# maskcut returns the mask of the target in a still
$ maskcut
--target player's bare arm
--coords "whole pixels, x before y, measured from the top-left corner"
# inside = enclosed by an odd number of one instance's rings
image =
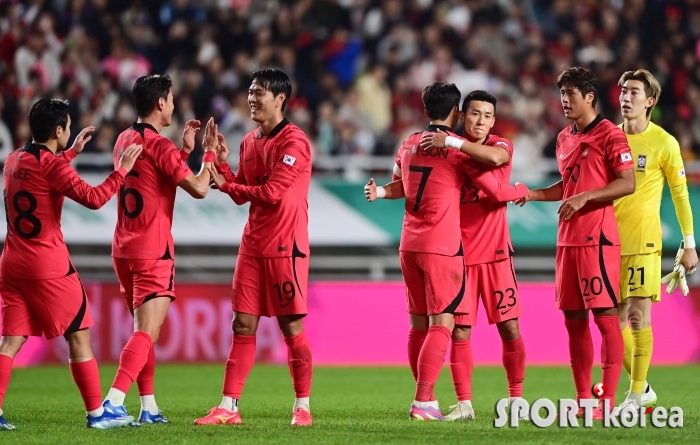
[[[97,129],[93,126],[88,126],[80,131],[75,140],[72,147],[69,149],[74,152],[76,155],[82,152],[85,146],[92,138],[92,133]]]
[[[611,201],[633,193],[635,189],[635,176],[632,168],[615,172],[616,179],[605,186],[599,189],[587,191],[564,200],[561,204],[558,212],[561,219],[568,220],[573,214],[584,206],[589,201]]]
[[[563,183],[561,180],[556,183],[546,188],[530,190],[528,194],[523,198],[515,200],[513,203],[522,207],[527,201],[560,201],[563,197]]]
[[[431,148],[454,148],[469,156],[476,161],[483,164],[495,167],[503,165],[509,162],[510,156],[508,152],[505,148],[497,146],[492,146],[471,142],[454,136],[450,136],[439,128],[437,133],[431,133],[427,132],[422,135],[420,145],[422,149],[427,150]]]
[[[400,179],[387,184],[383,186],[377,186],[374,178],[370,178],[369,182],[364,188],[365,196],[369,202],[374,202],[377,198],[386,199],[397,199],[404,198],[405,196],[402,180]]]
[[[205,158],[199,173],[195,177],[194,173],[189,175],[178,184],[181,187],[193,197],[197,199],[201,199],[205,197],[208,191],[211,177],[208,167],[214,163],[207,160],[207,152],[217,153],[218,149],[218,127],[214,122],[213,118],[210,118],[205,128],[205,132],[202,144],[205,151]]]

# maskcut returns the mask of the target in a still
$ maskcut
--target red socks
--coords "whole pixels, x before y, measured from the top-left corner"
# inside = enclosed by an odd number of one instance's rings
[[[453,340],[450,353],[450,368],[456,395],[458,401],[472,400],[472,382],[473,358],[471,344],[470,340]]]
[[[434,386],[438,378],[442,368],[448,343],[449,343],[452,331],[445,326],[434,325],[429,328],[427,336],[418,358],[418,376],[416,390],[415,400],[419,402],[425,402],[430,401],[433,394]]]
[[[619,326],[618,316],[595,316],[594,320],[601,333],[602,339],[601,352],[602,382],[605,388],[605,393],[601,400],[605,399],[609,399],[611,408],[615,406],[615,394],[619,380],[624,356],[624,343]]]
[[[570,354],[572,371],[577,394],[577,400],[591,398],[591,388],[592,370],[594,355],[593,345],[588,320],[569,319],[565,317],[565,324],[569,337],[569,350]],[[617,329],[619,334],[619,325]]]
[[[502,360],[506,373],[508,384],[510,397],[522,397],[522,389],[525,371],[525,366],[526,356],[524,344],[521,336],[514,340],[502,340],[503,350]]]
[[[71,373],[85,404],[86,411],[93,411],[101,407],[102,401],[102,396],[100,382],[100,376],[97,361],[94,357],[88,361],[78,362],[70,362],[69,365]]]
[[[294,387],[296,398],[305,398],[310,396],[310,392],[312,381],[313,368],[312,367],[312,355],[310,347],[304,331],[292,337],[283,337],[288,349],[288,364]]]
[[[408,336],[408,359],[410,368],[415,380],[417,381],[418,375],[418,358],[422,347],[425,341],[428,332],[410,328]]]
[[[256,336],[234,335],[225,369],[225,373],[223,385],[223,395],[229,397],[236,399],[240,399],[245,382],[255,362],[256,354]]]
[[[147,360],[136,380],[140,396],[150,395],[154,395],[154,388],[153,384],[156,364],[155,348],[151,346]]]
[[[125,346],[121,353],[119,366],[112,387],[127,394],[131,385],[137,378],[148,359],[149,353],[152,346],[152,340],[149,334],[141,331],[135,331]]]
[[[8,388],[12,371],[13,362],[13,358],[6,355],[0,354],[0,408],[2,408],[3,404],[4,397]]]

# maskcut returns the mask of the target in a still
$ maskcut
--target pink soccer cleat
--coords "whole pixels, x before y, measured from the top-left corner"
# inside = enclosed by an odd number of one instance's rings
[[[419,408],[415,405],[412,405],[408,416],[412,419],[426,421],[445,421],[446,419],[438,408],[435,407]]]
[[[302,408],[297,408],[294,412],[292,418],[291,425],[298,426],[311,426],[313,422],[311,413],[307,410]]]
[[[227,409],[218,407],[211,408],[207,415],[194,421],[194,425],[238,425],[242,424],[242,420],[239,411],[231,411]]]

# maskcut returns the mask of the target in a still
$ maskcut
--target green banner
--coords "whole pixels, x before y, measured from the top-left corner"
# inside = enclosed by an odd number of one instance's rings
[[[559,202],[531,202],[522,207],[508,205],[508,219],[514,248],[555,248],[558,220],[557,210]],[[403,200],[379,200],[374,203],[368,203],[363,192],[364,183],[339,180],[320,180],[319,182],[327,189],[388,233],[394,243],[399,243],[404,210]],[[676,248],[682,237],[675,213],[675,209],[669,192],[666,186],[661,207],[661,216],[663,232],[663,240],[667,249]],[[692,209],[700,209],[700,186],[689,185]],[[390,178],[376,178],[378,185],[389,182]],[[697,234],[700,221],[696,216],[694,223]],[[546,184],[528,184],[532,187],[540,187],[550,185]]]

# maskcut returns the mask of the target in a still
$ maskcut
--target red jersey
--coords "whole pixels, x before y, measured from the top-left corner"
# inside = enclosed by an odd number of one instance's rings
[[[432,148],[426,151],[420,148],[421,131],[411,135],[402,144],[396,157],[396,163],[401,170],[401,176],[405,197],[405,213],[399,251],[430,253],[451,256],[462,255],[463,251],[461,243],[459,205],[461,187],[466,177],[465,166],[467,156],[459,151],[448,148]],[[434,132],[440,129],[452,136],[456,136],[449,127],[431,124],[423,131]]]
[[[616,179],[615,172],[633,168],[632,154],[625,133],[610,121],[599,116],[581,132],[573,123],[561,131],[557,138],[556,153],[559,168],[563,183],[563,200],[590,190],[600,189]],[[599,245],[604,239],[613,245],[620,245],[618,230],[612,202],[597,202],[589,201],[585,206],[573,214],[569,220],[559,220],[557,246],[580,246]]]
[[[124,182],[126,170],[121,168],[111,173],[101,185],[93,187],[83,181],[68,162],[76,155],[70,150],[58,156],[44,145],[30,143],[10,154],[5,163],[3,173],[3,190],[7,229],[3,253],[0,259],[0,277],[30,279],[53,279],[66,276],[72,269],[67,248],[63,240],[61,229],[61,218],[63,202],[66,196],[84,206],[93,209],[98,209],[108,202]]]
[[[116,166],[124,150],[133,143],[143,145],[143,150],[132,169],[127,176],[124,184],[119,193],[118,215],[112,248],[112,256],[116,258],[131,259],[159,259],[174,258],[174,243],[171,231],[176,190],[180,182],[192,173],[185,163],[181,154],[172,141],[160,135],[152,125],[144,123],[134,123],[131,127],[120,134],[114,146],[113,157]]]
[[[468,175],[461,189],[460,204],[460,215],[462,239],[465,250],[465,265],[473,265],[496,261],[508,258],[512,252],[511,243],[507,219],[507,202],[501,202],[490,199],[474,182]],[[513,145],[508,139],[494,135],[490,135],[484,140],[483,145],[501,147],[509,153],[509,161],[505,164],[489,170],[500,183],[509,183],[512,167]],[[473,160],[468,161],[476,168],[478,163]]]
[[[227,182],[221,186],[221,191],[230,195],[238,205],[250,201],[249,218],[244,230],[239,250],[240,254],[257,257],[288,257],[294,254],[304,256],[310,254],[308,231],[308,195],[311,176],[311,148],[307,137],[301,129],[284,118],[266,137],[259,128],[247,134],[241,143],[239,157],[239,169],[234,176],[226,162],[216,167],[226,178]]]

